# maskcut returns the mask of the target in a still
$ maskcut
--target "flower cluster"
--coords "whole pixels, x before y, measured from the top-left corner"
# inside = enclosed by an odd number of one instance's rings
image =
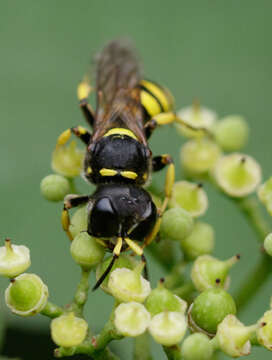
[[[258,345],[272,351],[272,308],[267,310],[253,325],[246,326],[235,315],[250,297],[251,293],[233,298],[230,293],[231,275],[239,266],[232,267],[240,260],[240,249],[236,249],[230,259],[219,259],[213,254],[215,243],[215,232],[212,225],[200,219],[208,210],[209,204],[205,183],[209,183],[233,201],[247,218],[259,237],[262,247],[262,259],[266,264],[272,253],[272,232],[260,213],[259,204],[264,204],[269,214],[272,215],[272,177],[261,185],[261,167],[253,157],[241,152],[248,140],[249,130],[246,120],[239,115],[230,115],[219,120],[215,112],[194,103],[192,107],[184,108],[179,113],[178,132],[189,139],[181,146],[180,157],[184,178],[174,183],[169,201],[161,219],[159,241],[148,248],[152,255],[169,271],[154,289],[146,275],[146,261],[122,251],[100,286],[101,290],[114,298],[115,302],[108,321],[99,334],[93,335],[91,327],[84,318],[83,311],[88,298],[89,276],[93,271],[98,281],[112,263],[112,256],[105,256],[108,239],[97,239],[87,233],[87,210],[85,205],[74,211],[68,227],[71,242],[70,247],[71,258],[81,267],[81,278],[71,303],[62,307],[48,301],[48,288],[36,274],[24,273],[30,267],[30,251],[24,246],[13,245],[8,238],[0,249],[0,275],[10,278],[10,283],[5,292],[6,305],[16,314],[22,316],[31,316],[38,313],[51,318],[51,336],[57,347],[55,357],[71,356],[75,354],[86,354],[95,359],[116,359],[107,346],[110,341],[128,337],[135,338],[135,359],[140,359],[143,352],[149,353],[147,341],[136,342],[149,333],[156,343],[162,345],[168,359],[187,360],[208,360],[213,358],[214,352],[219,350],[231,357],[241,357],[249,354],[253,345]],[[62,133],[52,157],[52,168],[56,172],[44,178],[41,183],[41,192],[44,198],[52,202],[68,201],[75,191],[73,180],[82,170],[83,154],[74,141],[66,144],[71,135],[70,131]],[[159,209],[166,202],[157,194],[150,194]]]

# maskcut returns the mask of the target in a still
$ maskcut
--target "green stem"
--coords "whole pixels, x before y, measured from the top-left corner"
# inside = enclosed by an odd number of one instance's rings
[[[258,237],[259,243],[263,243],[264,239],[269,232],[270,234],[271,228],[266,222],[263,217],[259,207],[259,204],[256,198],[242,198],[244,199],[235,200],[236,203],[244,215],[247,220],[249,224],[254,230]]]
[[[152,360],[152,358],[149,345],[149,340],[148,333],[145,333],[141,335],[136,337],[134,340],[134,355],[133,360]]]
[[[81,278],[76,291],[72,305],[72,306],[73,311],[78,315],[82,317],[83,313],[84,306],[88,298],[89,282],[90,270],[84,270],[82,267],[81,272]]]
[[[271,258],[264,254],[259,262],[251,274],[247,276],[247,280],[241,285],[237,294],[235,297],[235,301],[238,309],[239,310],[245,306],[256,293],[257,291],[263,284],[267,279],[272,270],[272,265]]]
[[[163,348],[168,360],[182,360],[181,350],[179,346],[177,345],[175,345],[170,347],[164,346],[163,347]]]
[[[60,307],[50,302],[47,302],[45,306],[41,312],[41,314],[50,318],[55,318],[63,314],[64,311],[63,308]]]

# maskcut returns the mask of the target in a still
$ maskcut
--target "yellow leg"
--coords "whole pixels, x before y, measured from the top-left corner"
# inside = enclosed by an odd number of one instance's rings
[[[73,239],[72,235],[69,229],[70,223],[70,218],[69,214],[68,209],[64,206],[61,217],[61,221],[63,229],[66,233],[69,239],[72,241]]]
[[[162,220],[162,216],[167,207],[167,206],[172,194],[173,185],[175,180],[175,168],[173,162],[171,162],[168,167],[165,180],[165,185],[164,190],[165,194],[165,198],[162,205],[160,209],[158,209],[158,218],[152,231],[145,239],[144,243],[143,248],[150,244],[156,237],[160,229],[161,222]],[[168,157],[169,160],[169,155],[164,155],[163,154],[162,159]]]
[[[127,244],[130,248],[132,250],[133,250],[136,255],[140,255],[140,257],[143,253],[143,251],[142,247],[140,247],[137,243],[132,240],[128,238],[126,238],[124,239]]]
[[[118,237],[117,242],[113,250],[114,255],[119,256],[122,248],[122,238],[120,237]]]
[[[90,126],[93,127],[95,119],[94,111],[88,102],[87,98],[88,98],[92,90],[93,90],[88,81],[89,80],[83,80],[78,86],[77,91],[77,95],[79,102],[80,107],[85,118],[85,119]]]
[[[147,132],[147,136],[149,136],[154,129],[155,129],[157,125],[167,125],[175,122],[180,124],[190,129],[191,130],[199,132],[203,132],[206,134],[211,136],[211,135],[210,131],[205,128],[199,127],[193,127],[195,126],[189,124],[185,121],[179,117],[173,112],[164,112],[154,116],[151,120],[146,123],[145,128]]]
[[[71,128],[64,131],[58,138],[56,147],[62,146],[64,145],[68,142],[70,138],[72,133],[82,140],[86,145],[89,143],[91,136],[90,132],[88,130],[81,126],[76,126],[78,127]]]
[[[92,90],[92,88],[87,80],[83,80],[83,81],[79,83],[77,90],[77,96],[79,101],[81,101],[89,97],[90,94]]]

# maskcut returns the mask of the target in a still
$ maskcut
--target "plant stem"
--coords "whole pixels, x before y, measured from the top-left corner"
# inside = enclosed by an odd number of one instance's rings
[[[136,337],[134,340],[134,355],[133,359],[136,360],[152,360],[152,358],[149,345],[149,338],[147,333],[145,333],[141,335]]]
[[[263,243],[264,239],[266,236],[271,230],[270,226],[267,224],[263,217],[259,207],[259,204],[256,198],[245,198],[237,200],[234,200],[246,218],[249,224],[254,230],[258,237],[259,243]]]
[[[77,315],[82,316],[83,312],[84,306],[88,298],[89,282],[90,270],[84,270],[82,267],[81,272],[81,278],[77,288],[72,306],[72,308]]]
[[[41,312],[41,314],[50,318],[55,318],[63,314],[64,311],[63,308],[60,307],[50,302],[47,302],[45,306]]]
[[[247,280],[241,285],[237,294],[235,297],[235,301],[238,309],[239,310],[245,306],[256,293],[257,291],[263,284],[267,279],[272,270],[272,264],[271,259],[268,255],[264,254],[255,268],[250,275],[247,275]]]

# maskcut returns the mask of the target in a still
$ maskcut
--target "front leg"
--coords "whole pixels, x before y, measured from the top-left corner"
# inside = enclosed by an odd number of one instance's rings
[[[78,127],[73,127],[66,130],[58,137],[57,143],[57,147],[65,145],[69,140],[72,134],[73,134],[79,138],[85,145],[88,145],[90,141],[92,135],[91,134],[89,131],[81,126],[76,126]]]
[[[147,139],[149,138],[158,125],[167,125],[175,122],[180,124],[191,130],[198,132],[198,133],[201,132],[210,136],[212,136],[209,130],[205,128],[201,127],[196,127],[187,123],[187,122],[180,118],[173,112],[163,112],[153,117],[148,121],[147,122],[144,127]]]
[[[64,201],[64,205],[61,218],[61,221],[63,229],[66,233],[70,240],[72,241],[73,239],[72,235],[69,229],[70,223],[69,209],[85,204],[89,201],[90,197],[86,195],[74,195],[70,194],[65,197]]]
[[[79,102],[79,105],[85,118],[85,119],[90,126],[93,127],[95,119],[95,117],[94,112],[87,99],[92,89],[88,82],[87,81],[83,81],[78,85],[77,94]]]

